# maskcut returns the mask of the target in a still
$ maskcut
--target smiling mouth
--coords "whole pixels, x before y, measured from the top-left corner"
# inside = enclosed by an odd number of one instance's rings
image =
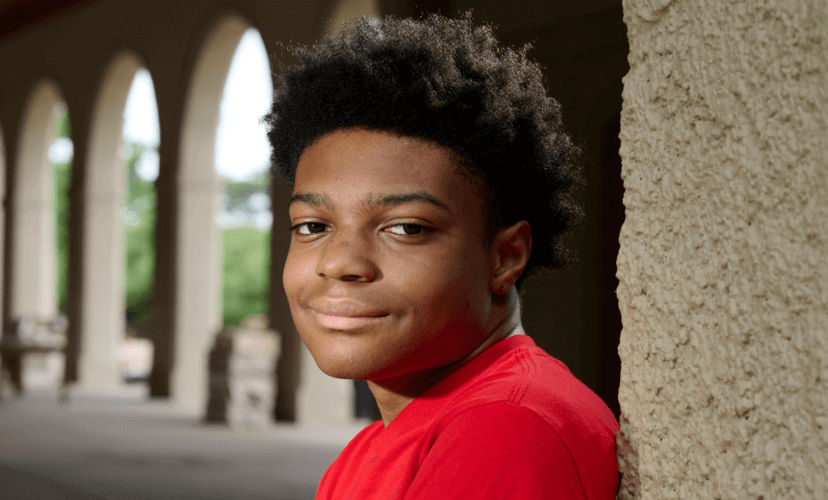
[[[314,310],[310,310],[318,323],[325,328],[336,330],[354,330],[374,324],[388,317],[388,314],[372,316],[350,316],[320,313]]]

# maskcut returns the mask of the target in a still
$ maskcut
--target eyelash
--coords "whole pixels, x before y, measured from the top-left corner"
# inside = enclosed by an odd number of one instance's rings
[[[316,234],[320,234],[322,231],[314,233],[315,232],[303,233],[299,233],[299,229],[303,227],[307,227],[311,225],[315,225],[324,226],[327,228],[328,225],[320,222],[310,221],[309,222],[305,222],[294,225],[290,227],[290,231],[294,233],[303,235],[304,236],[311,236]]]
[[[413,237],[422,235],[425,232],[433,232],[433,229],[419,224],[411,223],[398,223],[387,227],[386,230],[396,227],[403,227],[408,226],[409,228],[413,227],[419,229],[419,232],[412,234],[404,234],[388,231],[392,234],[405,237]],[[327,224],[320,222],[310,221],[297,224],[290,227],[291,232],[304,236],[311,236],[321,234],[325,230],[317,232],[300,233],[299,230],[304,227],[308,229],[310,225],[324,226],[327,229]],[[405,233],[404,228],[402,233]]]
[[[412,234],[407,234],[403,229],[404,234],[397,233],[389,231],[393,234],[400,236],[412,237],[421,235],[424,232],[430,232],[434,230],[427,227],[419,224],[411,223],[399,223],[389,226],[386,229],[397,227],[401,227],[402,228],[406,226],[417,228],[419,229],[419,232]]]

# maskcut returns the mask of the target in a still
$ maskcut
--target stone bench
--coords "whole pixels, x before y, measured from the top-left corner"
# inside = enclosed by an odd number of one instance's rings
[[[272,419],[276,388],[276,363],[279,354],[280,340],[278,333],[267,328],[267,317],[263,315],[248,317],[241,326],[223,329],[216,337],[209,359],[209,392],[205,418],[207,422],[225,423],[232,427],[249,427],[258,428],[267,426]]]
[[[0,374],[0,402],[5,396],[5,381],[9,380],[16,394],[20,395],[24,393],[23,374],[23,359],[27,354],[58,352],[64,352],[66,347],[66,330],[69,323],[63,314],[48,318],[37,318],[29,315],[20,317],[6,325],[3,336],[0,340],[0,356],[2,360],[2,370]]]

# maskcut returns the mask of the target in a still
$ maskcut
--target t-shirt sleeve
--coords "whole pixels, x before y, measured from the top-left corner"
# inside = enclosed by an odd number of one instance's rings
[[[572,455],[558,433],[532,410],[506,402],[496,402],[466,410],[453,418],[437,437],[422,463],[405,497],[406,500],[438,499],[585,499],[585,494]]]

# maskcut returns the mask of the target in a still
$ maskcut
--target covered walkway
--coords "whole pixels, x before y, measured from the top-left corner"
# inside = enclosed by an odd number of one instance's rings
[[[189,415],[166,400],[147,399],[144,387],[130,387],[109,393],[74,393],[70,401],[61,403],[55,391],[32,391],[22,398],[7,398],[0,410],[0,499],[56,499],[225,499],[232,498],[286,500],[312,498],[323,472],[360,427],[300,427],[289,424],[275,424],[267,429],[233,431],[224,426],[204,425],[198,416]]]

